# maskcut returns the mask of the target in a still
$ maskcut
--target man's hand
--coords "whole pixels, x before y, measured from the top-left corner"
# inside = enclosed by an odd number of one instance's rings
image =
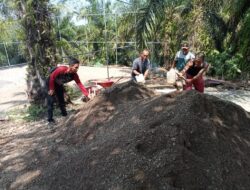
[[[184,74],[181,72],[176,72],[177,76],[179,77],[183,77]]]
[[[136,81],[140,83],[145,83],[145,79],[143,75],[143,74],[138,75],[140,76],[136,76]]]
[[[88,96],[84,96],[80,99],[84,102],[88,102],[90,99]]]
[[[179,78],[183,80],[187,80],[186,79],[183,73],[181,72],[176,72],[176,73],[178,77]]]
[[[90,93],[88,96],[88,97],[90,100],[94,98],[95,96],[95,94],[94,93]]]
[[[53,94],[54,96],[54,90],[49,90],[48,95],[52,96]]]

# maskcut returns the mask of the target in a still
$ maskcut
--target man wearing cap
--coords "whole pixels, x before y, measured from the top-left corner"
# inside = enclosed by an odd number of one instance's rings
[[[183,43],[180,51],[178,51],[176,55],[174,60],[173,67],[177,69],[178,71],[182,71],[185,66],[189,61],[194,59],[195,57],[193,53],[189,52],[189,47],[188,43]]]

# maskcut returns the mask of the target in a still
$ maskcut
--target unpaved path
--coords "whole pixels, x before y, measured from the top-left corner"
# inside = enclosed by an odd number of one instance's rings
[[[4,121],[0,123],[0,190],[19,189],[23,189],[23,186],[29,183],[33,180],[37,178],[43,171],[43,169],[49,162],[53,162],[60,157],[60,154],[65,154],[72,150],[68,149],[64,153],[64,147],[58,146],[56,145],[62,140],[57,138],[57,132],[61,125],[55,125],[53,130],[47,126],[45,120],[41,120],[41,121],[25,123],[13,121],[12,122]],[[61,120],[65,118],[57,118],[57,121],[63,123]]]
[[[246,111],[250,112],[250,91],[242,90],[229,90],[225,89],[221,90],[214,88],[210,87],[205,89],[205,93],[212,95],[213,95],[220,98],[224,100],[230,101],[240,106],[246,110]]]
[[[25,90],[26,90],[26,84],[25,80],[26,76],[26,66],[19,66],[17,67],[5,68],[0,70],[0,114],[2,114],[7,111],[12,107],[18,105],[23,105],[27,103],[27,98]]]

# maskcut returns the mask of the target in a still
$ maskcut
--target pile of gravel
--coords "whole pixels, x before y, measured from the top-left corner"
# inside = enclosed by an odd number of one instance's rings
[[[250,185],[250,115],[240,107],[232,103],[224,101],[212,96],[192,91],[159,96],[155,96],[152,91],[134,83],[117,85],[101,94],[92,101],[85,105],[72,117],[65,123],[61,130],[62,146],[71,147],[75,150],[68,154],[62,154],[60,158],[43,170],[41,175],[30,187],[42,187],[46,189],[111,189],[115,190],[126,189],[166,189],[170,190],[179,189],[249,189]]]

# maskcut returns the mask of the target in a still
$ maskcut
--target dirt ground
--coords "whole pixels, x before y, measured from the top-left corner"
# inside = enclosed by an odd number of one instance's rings
[[[194,91],[177,93],[155,97],[153,91],[133,83],[123,83],[107,90],[88,103],[84,104],[77,110],[66,118],[59,118],[58,124],[53,127],[48,128],[43,121],[28,123],[2,123],[0,133],[1,137],[0,156],[0,189],[100,189],[143,189],[147,190],[158,189],[178,190],[183,189],[248,189],[250,182],[250,124],[250,115],[239,106],[212,96],[200,94]]]

